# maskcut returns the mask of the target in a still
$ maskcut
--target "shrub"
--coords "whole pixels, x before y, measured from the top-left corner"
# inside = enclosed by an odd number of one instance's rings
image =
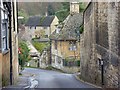
[[[20,64],[22,69],[23,68],[25,64],[25,62],[29,62],[27,61],[31,60],[31,58],[29,54],[29,50],[30,51],[26,43],[24,42],[26,41],[20,41],[19,44],[19,59],[18,57],[19,61],[19,66]]]

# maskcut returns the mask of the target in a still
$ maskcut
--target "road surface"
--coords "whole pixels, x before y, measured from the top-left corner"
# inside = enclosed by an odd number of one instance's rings
[[[30,73],[34,79],[38,81],[37,89],[38,88],[96,88],[83,82],[78,81],[75,77],[74,74],[68,74],[55,71],[44,70],[32,68],[24,68],[26,69],[22,72],[25,73]]]

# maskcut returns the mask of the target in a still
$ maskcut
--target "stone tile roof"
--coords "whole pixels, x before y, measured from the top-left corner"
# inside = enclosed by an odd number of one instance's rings
[[[57,40],[77,40],[78,37],[76,36],[78,35],[77,32],[80,33],[78,32],[80,28],[80,27],[83,23],[83,14],[79,13],[75,13],[77,14],[69,15],[68,18],[64,21],[64,25],[61,29],[59,33],[56,33],[56,31],[54,32],[53,33],[50,37],[50,39]]]
[[[24,25],[27,26],[40,26],[45,27],[46,26],[50,26],[52,22],[53,21],[55,16],[44,16],[46,17],[42,16],[32,16],[31,18],[30,16],[26,24]]]

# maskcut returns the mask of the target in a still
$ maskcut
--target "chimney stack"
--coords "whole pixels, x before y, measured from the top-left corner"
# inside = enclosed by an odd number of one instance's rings
[[[79,13],[79,2],[70,2],[70,14]]]

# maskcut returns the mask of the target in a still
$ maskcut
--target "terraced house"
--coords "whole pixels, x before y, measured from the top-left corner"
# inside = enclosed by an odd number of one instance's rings
[[[25,26],[25,29],[28,34],[28,30],[30,32],[29,37],[32,38],[42,38],[40,39],[47,38],[48,39],[51,33],[55,30],[56,26],[57,24],[58,26],[58,21],[59,21],[57,17],[55,16],[33,16],[29,18]]]
[[[10,84],[14,84],[17,80],[18,74],[18,46],[17,42],[18,44],[17,31],[17,5],[16,0],[13,0],[13,3],[12,0],[8,2],[6,2],[2,0],[0,0],[0,25],[1,23],[0,28],[0,87],[5,86]]]

